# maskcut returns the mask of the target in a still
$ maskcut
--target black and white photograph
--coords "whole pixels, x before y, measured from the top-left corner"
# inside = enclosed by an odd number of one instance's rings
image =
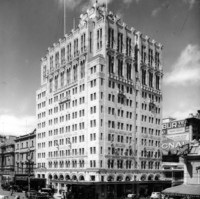
[[[0,0],[0,199],[200,199],[200,0]]]

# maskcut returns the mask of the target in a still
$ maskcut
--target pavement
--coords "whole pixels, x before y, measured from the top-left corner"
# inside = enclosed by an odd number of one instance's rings
[[[12,196],[11,197],[11,192],[9,191],[3,190],[0,185],[0,195],[5,195],[9,196],[9,199],[14,199],[16,195],[17,196],[20,196],[20,199],[27,199],[25,195],[25,193],[21,192],[13,192]]]

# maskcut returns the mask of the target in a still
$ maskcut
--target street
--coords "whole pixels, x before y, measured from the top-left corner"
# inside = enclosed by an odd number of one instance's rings
[[[15,196],[19,195],[20,197],[20,199],[26,199],[25,194],[26,193],[18,192],[13,192],[12,196],[11,197],[11,193],[12,192],[8,191],[3,190],[0,186],[0,195],[8,195],[9,197],[9,199],[14,199],[15,197]]]

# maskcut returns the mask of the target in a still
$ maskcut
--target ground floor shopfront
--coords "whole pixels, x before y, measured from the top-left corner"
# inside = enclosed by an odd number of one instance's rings
[[[4,172],[0,172],[0,183],[3,184],[12,182],[14,178],[15,173],[12,171],[2,171]]]
[[[62,184],[60,181],[52,180],[51,182],[52,186],[56,189],[56,192],[63,193],[66,197],[68,199],[74,198],[79,199],[79,198],[84,199],[119,199],[125,196],[127,196],[127,194],[134,194],[137,196],[150,196],[152,192],[160,192],[166,188],[171,186],[171,181],[141,181],[119,182],[66,182],[68,181],[64,182],[62,180]]]

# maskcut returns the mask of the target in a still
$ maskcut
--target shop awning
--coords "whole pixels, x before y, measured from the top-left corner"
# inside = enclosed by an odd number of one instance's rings
[[[189,196],[198,197],[199,199],[200,193],[200,183],[199,185],[195,184],[181,184],[183,185],[176,186],[169,188],[166,189],[162,191],[163,194],[171,196]]]

